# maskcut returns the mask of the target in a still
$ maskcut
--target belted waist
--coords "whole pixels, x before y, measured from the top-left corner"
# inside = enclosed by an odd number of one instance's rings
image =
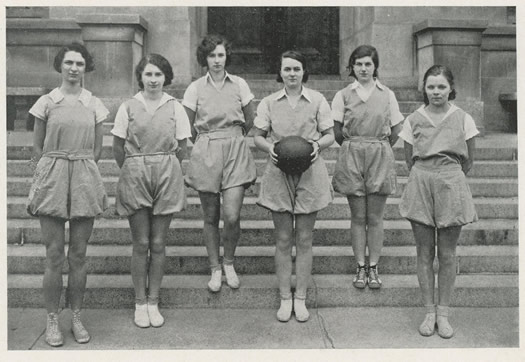
[[[369,137],[363,136],[351,136],[344,139],[343,142],[348,142],[346,141],[355,142],[374,143],[387,143],[389,142],[388,138]]]
[[[223,129],[218,129],[210,131],[203,132],[199,132],[197,138],[204,137],[208,138],[209,139],[220,139],[233,137],[240,136],[244,136],[244,130],[241,126],[237,126],[235,127]]]
[[[87,149],[80,149],[82,150],[67,151],[63,151],[59,150],[49,151],[42,154],[42,157],[47,157],[63,159],[69,160],[74,161],[72,160],[77,160],[94,159],[93,150]]]
[[[166,155],[174,155],[177,153],[177,149],[172,151],[153,152],[151,153],[141,153],[127,154],[126,153],[125,158],[138,157],[147,156]]]

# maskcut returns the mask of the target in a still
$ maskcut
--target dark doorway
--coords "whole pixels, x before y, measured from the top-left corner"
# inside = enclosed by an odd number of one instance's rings
[[[293,49],[301,51],[307,56],[310,74],[339,74],[339,11],[337,7],[208,7],[208,33],[216,33],[224,35],[232,42],[233,48],[232,62],[228,69],[233,73],[251,73],[256,74],[273,73],[277,71],[279,61],[278,57],[283,51]]]

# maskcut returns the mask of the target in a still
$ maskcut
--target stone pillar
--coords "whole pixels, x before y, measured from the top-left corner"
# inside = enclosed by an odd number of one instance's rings
[[[516,132],[517,128],[516,119],[517,121],[516,108],[517,73],[516,42],[516,26],[512,25],[505,25],[503,26],[492,26],[486,29],[482,34],[481,57],[481,98],[484,104],[485,123],[487,130],[502,132]]]
[[[29,109],[39,96],[60,85],[62,76],[53,69],[54,58],[61,47],[74,41],[81,42],[81,29],[73,19],[8,18],[6,18],[6,74],[7,96],[7,129],[32,129],[33,119],[28,113]],[[22,15],[16,12],[11,11],[11,16]]]
[[[100,97],[130,97],[137,91],[138,87],[134,74],[134,69],[144,54],[144,41],[148,23],[140,15],[132,14],[79,14],[76,19],[82,30],[82,37],[86,46],[93,55],[95,62],[95,71],[86,76],[85,87],[95,94]]]
[[[473,116],[479,129],[483,133],[484,129],[483,104],[481,97],[481,73],[480,68],[482,32],[487,28],[488,22],[484,20],[458,20],[428,19],[413,26],[416,43],[417,60],[419,79],[419,88],[422,88],[423,77],[426,70],[433,64],[440,64],[448,66],[454,74],[456,88],[458,95],[455,103]]]

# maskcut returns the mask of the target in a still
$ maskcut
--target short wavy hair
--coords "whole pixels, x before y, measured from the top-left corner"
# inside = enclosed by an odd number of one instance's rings
[[[379,62],[379,58],[378,53],[376,48],[370,45],[360,45],[352,52],[349,58],[348,64],[348,68],[350,72],[349,76],[358,79],[354,71],[353,67],[355,64],[356,60],[368,56],[370,56],[373,62],[375,67],[373,75],[374,78],[378,77]]]
[[[144,89],[144,85],[142,81],[142,74],[147,64],[151,64],[157,66],[161,70],[165,77],[165,80],[163,86],[171,85],[173,78],[173,71],[171,66],[168,60],[159,54],[152,53],[143,57],[138,64],[135,69],[135,75],[137,79],[138,83],[140,89]]]
[[[83,44],[76,42],[72,43],[67,45],[62,46],[56,55],[54,59],[53,67],[58,73],[62,73],[62,63],[66,53],[70,51],[77,52],[81,54],[85,61],[85,73],[95,70],[94,60],[92,56]]]
[[[280,70],[282,66],[282,60],[285,58],[290,58],[295,60],[301,63],[302,64],[303,72],[303,76],[302,83],[306,83],[307,82],[309,77],[309,73],[307,67],[307,63],[306,56],[300,52],[295,50],[288,50],[281,54],[279,64],[279,69],[277,73],[277,79],[276,77],[277,82],[282,83],[283,83],[283,80],[280,74]]]
[[[425,72],[423,80],[423,93],[424,101],[425,105],[429,105],[429,100],[425,91],[426,85],[427,80],[429,76],[434,76],[443,75],[450,85],[451,91],[448,96],[448,100],[453,100],[457,97],[457,92],[454,86],[454,79],[453,75],[451,71],[447,66],[439,65],[433,65]]]
[[[215,50],[218,45],[223,45],[225,49],[226,53],[226,61],[225,65],[227,66],[230,64],[231,60],[232,49],[231,44],[228,39],[221,35],[215,34],[210,34],[205,37],[201,42],[197,48],[196,53],[197,59],[199,64],[203,67],[208,67],[207,58],[210,53]]]

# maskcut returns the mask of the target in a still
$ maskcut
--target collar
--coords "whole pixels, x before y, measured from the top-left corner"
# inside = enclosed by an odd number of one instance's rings
[[[354,82],[350,84],[351,89],[355,89],[359,88],[364,89],[364,88],[356,79]],[[381,90],[385,90],[385,86],[376,78],[374,78],[375,86]]]
[[[227,79],[228,80],[232,82],[235,82],[232,76],[226,71],[225,72],[225,76],[223,80],[224,83]],[[210,81],[214,83],[214,82],[209,72],[207,72],[205,76],[205,78],[207,82]]]
[[[312,98],[310,92],[310,90],[303,85],[302,88],[301,92],[300,97],[304,97],[308,102],[312,103]],[[279,100],[284,97],[288,97],[285,88],[282,88],[277,94],[275,98],[275,100]]]
[[[430,117],[425,110],[425,105],[421,105],[417,110],[417,112],[421,114],[429,120],[434,124],[434,123]],[[445,119],[452,113],[458,109],[459,108],[455,105],[449,102],[450,107],[442,119],[444,120]]]
[[[87,107],[89,104],[92,96],[91,92],[83,88],[82,88],[78,99],[83,105]],[[65,98],[63,94],[58,87],[54,89],[49,93],[50,98],[52,99],[54,103],[58,103],[64,99]]]
[[[157,107],[158,108],[159,108],[165,103],[171,100],[171,99],[175,99],[175,98],[168,94],[164,92],[163,93],[161,99]],[[132,98],[134,98],[141,102],[142,103],[147,107],[145,98],[144,97],[142,93],[143,92],[139,92]]]

